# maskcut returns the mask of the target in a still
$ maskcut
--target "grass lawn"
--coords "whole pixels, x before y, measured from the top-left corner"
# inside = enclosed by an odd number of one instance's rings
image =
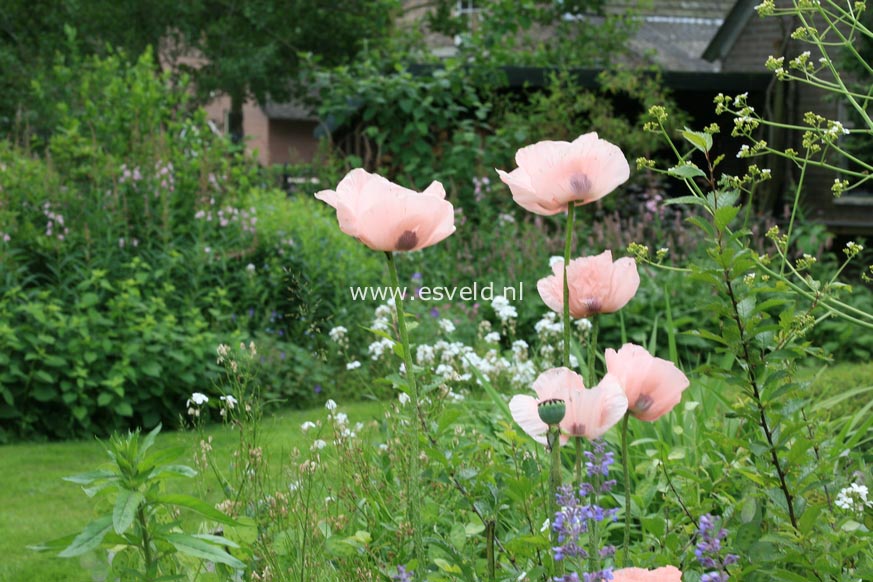
[[[90,582],[90,576],[72,559],[55,558],[50,552],[40,553],[29,550],[27,546],[77,532],[95,517],[94,500],[87,497],[77,485],[62,480],[63,477],[91,470],[108,460],[101,443],[95,441],[76,441],[60,443],[19,444],[0,447],[0,524],[0,582]],[[325,417],[324,409],[305,411],[281,411],[263,421],[264,437],[268,455],[281,455],[302,443],[300,426],[304,421]],[[384,405],[380,403],[357,403],[339,407],[354,422],[381,418]],[[155,446],[159,448],[182,444],[190,445],[192,453],[197,434],[184,432],[165,432],[160,435]],[[208,428],[207,433],[213,436],[216,453],[229,450],[234,444],[235,434],[219,425]],[[191,465],[190,456],[180,462]]]

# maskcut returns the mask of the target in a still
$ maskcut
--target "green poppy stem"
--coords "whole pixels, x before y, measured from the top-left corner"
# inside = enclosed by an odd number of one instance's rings
[[[588,350],[587,348],[588,387],[592,388],[596,386],[598,382],[596,371],[596,357],[599,328],[599,315],[595,314],[589,318],[592,326],[589,333]]]
[[[418,389],[413,365],[412,356],[404,310],[404,302],[402,297],[395,297],[395,303],[398,326],[402,347],[405,371],[415,418],[412,424],[414,433],[411,442],[409,465],[409,473],[406,484],[407,488],[407,518],[412,531],[414,554],[420,572],[426,562],[423,549],[420,519],[420,472],[419,465],[420,443],[420,430],[419,419],[421,415]],[[399,281],[395,261],[392,252],[386,252],[393,289],[400,289]]]
[[[560,435],[560,429],[558,425],[550,425],[547,435],[547,441],[550,453],[551,463],[549,478],[549,493],[551,497],[549,523],[553,522],[560,508],[557,501],[557,494],[562,484],[561,446]],[[559,561],[553,561],[554,574],[559,576],[563,574],[563,564]],[[559,544],[557,538],[557,532],[551,528],[550,535],[553,547]]]
[[[630,414],[628,411],[623,418],[622,423],[621,437],[622,455],[622,465],[624,477],[625,513],[624,538],[624,550],[622,554],[622,559],[621,566],[625,567],[628,561],[629,548],[630,544],[631,510],[630,495],[630,480],[628,450],[628,427]]]
[[[567,274],[567,270],[570,259],[574,226],[575,210],[574,204],[570,203],[568,206],[567,214],[566,235],[564,253],[563,276],[563,366],[570,369],[570,348],[571,326],[569,292],[569,286]]]
[[[581,473],[583,452],[582,449],[582,437],[577,436],[573,437],[575,448],[575,478],[574,485],[577,491],[581,485],[582,481]]]

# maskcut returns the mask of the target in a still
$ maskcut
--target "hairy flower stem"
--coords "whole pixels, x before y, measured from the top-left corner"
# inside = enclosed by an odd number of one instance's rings
[[[420,487],[419,452],[420,448],[419,435],[420,430],[418,421],[412,423],[414,433],[412,438],[407,483],[407,518],[412,529],[413,539],[414,555],[421,567],[425,562],[421,532],[420,515]],[[399,332],[402,346],[406,377],[410,391],[410,396],[416,415],[421,419],[420,401],[412,359],[412,355],[405,318],[403,297],[398,297],[395,305]],[[392,252],[386,252],[393,289],[400,289],[395,261]]]
[[[622,423],[621,438],[622,456],[622,466],[624,478],[625,513],[624,536],[624,550],[622,554],[621,566],[626,567],[628,560],[627,560],[630,544],[631,514],[629,461],[628,454],[628,428],[630,413],[625,413]]]
[[[581,473],[583,452],[582,449],[582,437],[575,436],[573,439],[575,447],[575,472],[574,487],[578,490],[582,482],[582,477]]]
[[[557,494],[562,484],[561,446],[560,437],[560,429],[558,425],[550,425],[547,435],[547,441],[550,453],[551,463],[549,478],[549,493],[551,498],[550,509],[550,522],[554,519],[560,509],[557,499]],[[563,574],[563,564],[559,561],[554,561],[554,567],[555,571],[554,574],[559,575]],[[552,545],[557,547],[558,543],[558,532],[552,528],[551,535]]]
[[[571,328],[569,290],[567,271],[570,260],[574,226],[575,208],[574,204],[569,203],[567,212],[566,235],[564,252],[563,275],[563,366],[569,368],[570,366],[570,346]]]
[[[793,528],[799,530],[794,504],[794,499],[790,492],[785,471],[779,458],[772,430],[769,424],[761,394],[758,377],[758,364],[752,354],[751,341],[748,335],[739,306],[740,302],[735,291],[731,276],[732,265],[721,265],[723,283],[731,304],[731,315],[737,328],[741,350],[737,355],[742,361],[755,404],[759,414],[759,423],[765,435],[767,442],[772,464],[777,474],[780,487],[785,498],[790,521]],[[718,250],[720,254],[726,250],[725,235],[724,229],[719,229],[717,235]]]
[[[596,357],[599,329],[599,316],[595,314],[590,317],[591,327],[589,334],[588,349],[587,348],[588,387],[591,388],[597,385],[598,379],[596,372]]]

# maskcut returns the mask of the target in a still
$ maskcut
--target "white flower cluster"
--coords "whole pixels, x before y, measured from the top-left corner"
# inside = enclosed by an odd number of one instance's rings
[[[858,513],[862,512],[865,508],[873,507],[873,501],[868,500],[868,490],[867,486],[856,483],[853,484],[843,489],[839,492],[835,501],[836,506],[844,510]]]
[[[441,319],[437,322],[440,328],[444,333],[450,334],[454,332],[456,328],[452,321],[447,319]]]
[[[416,354],[416,362],[420,365],[424,366],[425,365],[431,364],[434,362],[435,356],[434,348],[431,346],[426,344],[422,344],[417,347]]]
[[[186,401],[187,412],[189,416],[198,417],[200,416],[200,406],[208,403],[209,399],[206,395],[196,392],[191,395],[191,398]]]
[[[347,336],[348,330],[343,326],[336,326],[329,331],[329,336],[331,340],[335,343],[342,349],[348,348],[348,340]]]
[[[510,304],[507,298],[502,295],[498,295],[492,300],[491,305],[495,313],[502,323],[506,324],[515,320],[518,316],[516,308]]]
[[[540,341],[545,343],[556,338],[560,338],[563,333],[563,323],[557,314],[552,311],[547,311],[539,321],[535,324],[534,328]]]
[[[391,353],[394,343],[393,341],[386,338],[380,338],[380,339],[370,344],[368,348],[368,352],[372,361],[380,361],[386,352]]]
[[[355,361],[348,362],[346,365],[346,369],[351,371],[361,367],[361,362],[357,360],[353,360]]]
[[[487,344],[488,343],[496,344],[500,342],[500,337],[501,337],[499,333],[495,331],[496,332],[491,332],[485,335],[484,340]]]
[[[382,304],[376,308],[374,315],[376,316],[371,324],[371,329],[387,332],[391,329],[393,309],[389,304]],[[392,299],[389,303],[393,303]]]

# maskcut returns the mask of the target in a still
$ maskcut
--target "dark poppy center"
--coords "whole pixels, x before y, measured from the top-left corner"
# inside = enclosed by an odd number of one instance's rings
[[[395,244],[396,251],[407,251],[415,248],[418,242],[417,234],[413,231],[407,230],[402,233]]]
[[[583,173],[575,173],[570,178],[570,187],[574,196],[581,198],[590,193],[591,187],[591,182],[587,175]]]
[[[636,412],[644,412],[648,410],[653,404],[653,399],[647,394],[641,394],[638,398],[635,404],[634,403],[633,410]]]

